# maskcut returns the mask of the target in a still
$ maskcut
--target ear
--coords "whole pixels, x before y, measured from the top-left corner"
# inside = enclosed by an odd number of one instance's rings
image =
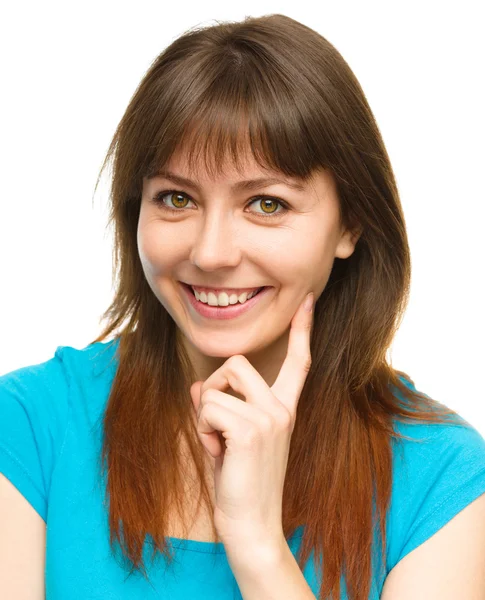
[[[345,259],[352,255],[355,249],[355,246],[363,231],[363,227],[360,226],[351,230],[346,230],[342,235],[336,248],[335,257]]]

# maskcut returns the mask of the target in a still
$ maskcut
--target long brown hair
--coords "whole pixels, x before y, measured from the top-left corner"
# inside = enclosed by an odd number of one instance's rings
[[[340,578],[344,571],[350,600],[367,600],[371,583],[373,532],[376,528],[371,505],[375,504],[385,557],[386,519],[392,484],[392,439],[410,439],[394,431],[393,420],[408,422],[443,422],[457,413],[416,390],[409,375],[392,367],[386,355],[404,314],[409,297],[411,269],[409,248],[403,213],[392,167],[377,125],[359,82],[337,49],[314,30],[286,16],[276,14],[188,30],[156,58],[138,86],[116,130],[99,175],[113,158],[110,219],[114,226],[113,277],[117,277],[114,301],[102,316],[109,323],[92,343],[103,341],[117,329],[119,364],[110,393],[103,423],[104,439],[100,464],[108,474],[106,487],[111,546],[116,538],[133,568],[146,573],[142,552],[146,536],[153,539],[153,556],[160,550],[171,563],[173,557],[165,539],[169,508],[184,514],[183,462],[177,443],[186,438],[201,484],[199,499],[212,506],[206,482],[206,452],[198,439],[188,384],[197,379],[184,349],[177,343],[176,324],[150,288],[144,276],[137,249],[137,229],[143,178],[153,176],[181,147],[191,168],[202,155],[208,172],[215,174],[228,155],[239,169],[239,158],[249,146],[258,165],[306,180],[319,168],[327,169],[335,178],[343,225],[362,230],[353,254],[347,259],[336,258],[327,285],[316,303],[311,341],[312,365],[299,401],[297,418],[292,437],[283,497],[283,528],[287,539],[300,524],[305,526],[298,562],[302,570],[312,550],[324,557],[325,575],[318,598],[340,597]]]

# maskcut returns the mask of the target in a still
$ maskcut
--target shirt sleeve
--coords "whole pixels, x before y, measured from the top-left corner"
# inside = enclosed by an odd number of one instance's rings
[[[48,500],[51,477],[64,440],[69,414],[69,385],[58,347],[53,358],[39,364],[23,367],[0,376],[0,471],[20,492],[24,496],[43,519],[47,522]]]
[[[413,441],[404,440],[402,450],[396,457],[389,525],[390,531],[387,568],[388,572],[405,556],[433,535],[469,504],[485,492],[485,438],[469,423],[462,418],[462,424],[447,425],[449,424],[400,425],[399,432],[411,437]]]

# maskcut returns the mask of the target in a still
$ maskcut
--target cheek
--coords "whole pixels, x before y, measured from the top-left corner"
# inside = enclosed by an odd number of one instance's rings
[[[167,272],[174,266],[183,259],[185,248],[179,236],[177,237],[170,237],[165,229],[162,230],[160,223],[154,222],[138,228],[137,237],[138,253],[144,268],[145,272],[150,272],[156,274]]]
[[[327,278],[332,268],[334,255],[332,245],[316,232],[314,234],[303,237],[295,236],[285,244],[278,245],[278,249],[268,254],[268,258],[274,255],[274,259],[270,259],[267,264],[268,273],[270,270],[276,279],[283,284],[291,285],[308,284],[316,283],[323,278]]]

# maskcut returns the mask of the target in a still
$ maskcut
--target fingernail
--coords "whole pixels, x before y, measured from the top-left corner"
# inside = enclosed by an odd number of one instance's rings
[[[314,296],[313,292],[310,292],[307,296],[304,305],[304,309],[308,312],[310,312],[313,306]]]

